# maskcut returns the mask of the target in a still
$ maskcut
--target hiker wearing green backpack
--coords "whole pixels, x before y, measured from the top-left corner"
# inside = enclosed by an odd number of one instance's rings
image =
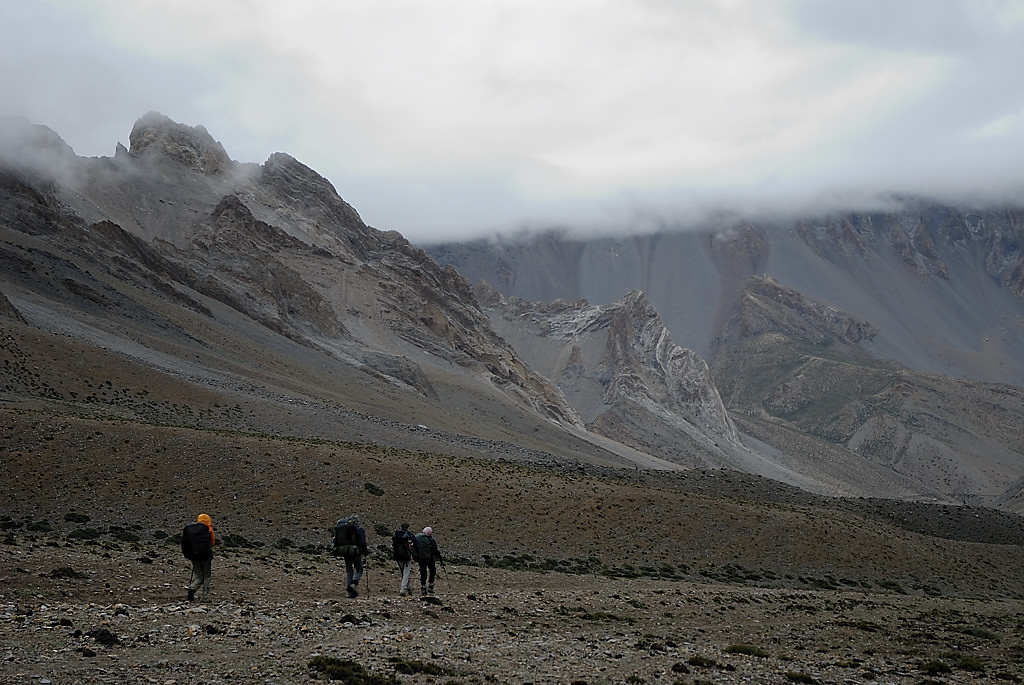
[[[346,572],[346,590],[348,597],[353,598],[358,596],[357,586],[363,574],[364,568],[363,558],[368,554],[365,532],[361,525],[357,513],[339,520],[335,526],[334,537],[334,554],[344,557]]]
[[[415,535],[415,543],[412,547],[413,554],[419,565],[421,586],[421,595],[433,594],[436,571],[435,561],[444,561],[436,542],[433,537],[433,529],[427,525],[422,532]]]

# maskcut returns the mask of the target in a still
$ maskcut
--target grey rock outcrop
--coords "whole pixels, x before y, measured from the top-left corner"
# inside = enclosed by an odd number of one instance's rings
[[[130,135],[129,155],[137,158],[164,157],[179,165],[206,175],[222,174],[230,168],[232,161],[221,143],[215,140],[203,126],[190,127],[173,121],[167,117],[156,112],[150,112],[139,119],[134,126]]]
[[[739,436],[722,403],[706,363],[692,351],[676,346],[655,309],[641,291],[629,292],[621,301],[605,306],[593,306],[584,301],[573,302],[531,303],[518,298],[504,298],[484,282],[476,286],[497,330],[537,369],[554,379],[592,431],[672,462],[688,466],[717,466],[729,461],[735,451],[742,449]]]
[[[131,148],[110,158],[80,159],[59,145],[59,137],[43,136],[44,152],[69,156],[76,175],[46,175],[46,164],[28,168],[12,155],[6,156],[0,217],[8,229],[48,236],[54,247],[146,291],[216,319],[217,302],[273,333],[353,365],[376,377],[435,399],[438,393],[425,366],[456,365],[546,419],[578,427],[580,422],[555,385],[535,372],[493,331],[474,300],[470,285],[453,269],[440,266],[398,234],[369,228],[326,179],[285,153],[275,153],[262,165],[236,163],[203,126],[185,126],[153,111],[138,120],[130,134]],[[91,278],[80,275],[68,278],[80,289]],[[124,297],[111,294],[106,301],[121,302]],[[96,284],[88,286],[97,293],[104,289]],[[4,138],[18,139],[17,130]]]

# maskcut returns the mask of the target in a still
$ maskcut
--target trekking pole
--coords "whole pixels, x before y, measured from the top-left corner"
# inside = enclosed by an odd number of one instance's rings
[[[447,575],[446,566],[442,558],[440,561],[443,573],[444,578],[449,592],[451,592],[451,587],[450,582]]]
[[[364,563],[366,582],[366,594],[368,598],[372,595],[370,583],[370,567],[368,562],[364,557]]]

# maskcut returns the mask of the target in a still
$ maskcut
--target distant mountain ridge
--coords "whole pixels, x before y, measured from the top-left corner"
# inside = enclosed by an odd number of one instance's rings
[[[236,163],[208,132],[150,112],[134,124],[128,149],[118,145],[112,157],[80,158],[51,130],[15,120],[0,125],[0,320],[44,358],[65,346],[84,346],[115,369],[86,367],[41,384],[26,366],[0,389],[0,399],[15,406],[150,421],[320,439],[346,439],[337,417],[349,417],[363,439],[530,459],[544,458],[615,467],[732,469],[774,478],[817,493],[995,505],[1014,511],[1024,508],[1020,381],[1024,320],[1018,288],[1017,214],[992,212],[966,232],[954,230],[963,214],[934,212],[917,223],[871,216],[778,227],[728,226],[710,232],[578,241],[551,233],[517,244],[478,243],[418,249],[396,232],[370,228],[325,178],[283,152],[260,164]],[[212,407],[204,411],[157,405],[143,388],[113,390],[110,376],[139,379],[138,367],[150,368],[168,388],[188,387]],[[987,382],[1007,368],[1005,384]]]
[[[985,381],[1024,385],[1024,307],[1021,290],[1024,273],[1024,210],[1017,208],[960,210],[916,201],[900,212],[848,214],[761,224],[720,225],[686,231],[586,239],[559,232],[540,233],[527,239],[509,238],[431,245],[427,252],[441,263],[453,265],[470,280],[486,280],[502,293],[536,301],[588,299],[592,303],[610,303],[633,289],[643,291],[660,313],[678,343],[706,357],[749,277],[765,273],[805,297],[849,314],[878,329],[872,344],[873,355],[894,360],[914,369]]]
[[[428,253],[510,298],[611,304],[633,289],[641,289],[672,337],[708,360],[709,376],[747,445],[763,453],[775,450],[772,462],[841,493],[903,490],[966,502],[983,501],[1021,507],[1024,459],[1024,306],[1020,285],[1024,223],[1019,209],[959,210],[917,203],[915,211],[845,215],[780,224],[721,226],[703,231],[582,239],[555,231],[527,237],[429,246]],[[532,346],[516,344],[526,359],[536,361]],[[877,479],[877,469],[891,474],[888,484]]]

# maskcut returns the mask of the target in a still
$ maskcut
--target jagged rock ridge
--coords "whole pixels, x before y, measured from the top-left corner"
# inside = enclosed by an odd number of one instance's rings
[[[259,166],[234,162],[204,128],[181,125],[152,112],[141,118],[132,130],[130,150],[119,149],[113,158],[67,159],[75,174],[45,177],[34,175],[48,168],[45,159],[27,170],[21,159],[5,164],[3,228],[42,236],[57,249],[93,263],[93,268],[158,296],[184,302],[201,315],[211,316],[214,301],[305,347],[320,350],[431,398],[438,393],[422,364],[454,364],[493,383],[516,401],[550,419],[576,426],[579,421],[554,385],[528,368],[490,327],[477,307],[469,285],[452,269],[441,267],[395,232],[385,233],[366,226],[326,179],[286,154],[278,153]],[[63,281],[70,290],[103,292],[106,288],[82,274]],[[110,292],[106,301],[116,303],[124,297]],[[60,147],[51,142],[46,153]]]
[[[592,306],[585,302],[530,303],[519,298],[503,298],[485,283],[477,284],[479,301],[486,303],[496,329],[519,349],[536,368],[556,381],[591,430],[668,460],[690,466],[711,466],[710,454],[721,458],[740,447],[739,437],[720,400],[705,362],[692,352],[675,345],[653,307],[641,292],[628,293],[621,301],[605,306]],[[650,442],[651,427],[641,425],[650,422],[660,425],[664,443],[656,446]]]

